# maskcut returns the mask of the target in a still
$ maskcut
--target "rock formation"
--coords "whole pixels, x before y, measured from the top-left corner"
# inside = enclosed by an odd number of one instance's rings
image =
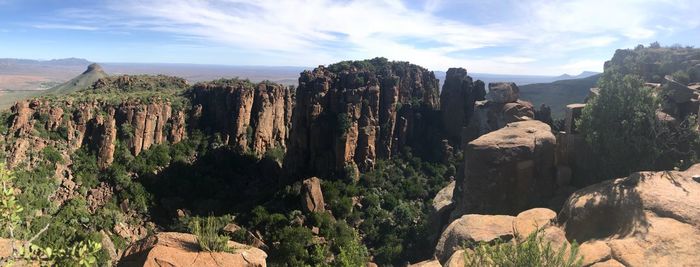
[[[318,177],[313,177],[303,181],[302,190],[302,207],[305,212],[321,212],[325,211],[325,204],[321,187],[321,181]]]
[[[700,91],[684,84],[682,84],[676,81],[670,76],[666,76],[663,85],[658,89],[659,93],[657,94],[661,99],[661,111],[671,116],[677,120],[682,121],[690,115],[697,115],[698,109],[700,106]]]
[[[291,126],[292,109],[294,104],[294,94],[291,88],[269,82],[265,82],[255,85],[247,81],[237,80],[224,80],[211,83],[201,83],[194,86],[191,93],[191,97],[195,112],[193,120],[197,122],[194,126],[209,132],[221,134],[223,140],[232,147],[240,151],[251,151],[258,155],[263,155],[267,150],[275,148],[285,150],[288,134],[288,130]]]
[[[547,200],[554,194],[555,187],[554,170],[554,156],[556,141],[549,126],[539,121],[532,120],[512,123],[501,129],[482,136],[471,142],[465,147],[464,176],[458,180],[455,195],[457,203],[454,213],[458,215],[473,213],[500,214],[510,214],[514,215],[526,209],[546,204]]]
[[[444,133],[453,145],[460,145],[462,130],[469,122],[474,112],[474,105],[476,101],[483,101],[486,94],[483,82],[479,80],[473,81],[471,77],[467,75],[467,71],[462,68],[451,68],[447,71],[440,97],[440,105],[442,120],[442,128]]]
[[[627,266],[691,266],[700,261],[700,255],[697,249],[700,245],[700,190],[700,163],[684,171],[641,172],[632,174],[626,178],[614,179],[590,186],[576,192],[571,196],[558,216],[558,220],[569,239],[574,239],[583,244],[601,239],[611,250],[611,258]],[[595,255],[603,254],[595,257],[605,260],[606,248],[599,244]]]
[[[527,101],[518,100],[519,90],[517,86],[513,83],[489,83],[489,89],[488,100],[475,102],[474,113],[470,120],[464,136],[466,142],[473,140],[484,134],[503,128],[507,123],[534,119],[535,115],[533,105]]]
[[[436,241],[441,231],[443,226],[447,225],[451,213],[455,205],[453,198],[456,182],[452,181],[445,187],[439,191],[433,199],[428,220],[429,230],[429,241],[434,242]]]
[[[229,247],[232,248],[232,252],[208,252],[200,251],[197,243],[197,239],[196,235],[181,233],[163,232],[149,237],[134,244],[127,248],[118,266],[200,266],[204,267],[211,266],[252,267],[265,267],[267,255],[264,251],[256,248],[244,245],[231,241],[228,242]]]
[[[404,62],[388,62],[384,59],[379,58],[368,61],[354,62],[344,62],[303,72],[299,80],[292,129],[290,134],[289,149],[285,162],[286,171],[293,177],[318,175],[323,177],[356,176],[357,170],[364,171],[372,169],[377,158],[389,158],[405,146],[410,144],[414,150],[429,150],[435,148],[427,145],[432,136],[438,136],[436,127],[432,127],[438,113],[438,82],[433,73],[421,67]]]
[[[137,100],[126,100],[120,104],[114,104],[98,101],[92,101],[76,103],[69,99],[59,101],[37,100],[19,101],[12,109],[12,123],[10,127],[11,138],[16,138],[17,144],[21,144],[22,139],[42,138],[51,139],[47,137],[35,136],[35,130],[56,133],[68,143],[68,148],[71,152],[85,146],[96,154],[98,165],[102,168],[106,168],[113,162],[117,138],[121,136],[127,138],[126,143],[130,151],[135,155],[155,144],[162,144],[168,141],[175,142],[181,141],[184,137],[185,132],[181,130],[167,131],[168,126],[172,129],[185,129],[184,120],[180,110],[173,117],[171,103],[161,100],[153,99],[149,105]],[[20,159],[25,157],[26,149],[10,149],[8,158]],[[32,151],[37,152],[37,147],[32,147]],[[19,163],[16,159],[13,164]]]

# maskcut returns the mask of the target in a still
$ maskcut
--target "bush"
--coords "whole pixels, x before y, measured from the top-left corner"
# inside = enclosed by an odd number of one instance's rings
[[[195,218],[191,221],[190,228],[192,234],[196,235],[198,244],[201,251],[214,252],[230,252],[231,248],[227,245],[229,240],[227,236],[218,234],[219,230],[222,226],[217,223],[214,217],[210,216],[206,218],[203,224],[201,218]]]
[[[465,249],[465,267],[497,266],[502,267],[536,266],[541,267],[569,267],[582,266],[582,257],[578,255],[578,246],[575,242],[571,245],[569,253],[566,252],[568,245],[564,243],[558,250],[552,249],[552,244],[544,239],[542,234],[542,230],[538,230],[529,235],[524,241],[515,243],[498,241],[494,244],[482,243],[478,244],[472,251]]]
[[[697,148],[700,147],[698,133],[692,129],[696,126],[693,118],[681,123],[681,127],[674,126],[657,120],[656,113],[658,102],[650,88],[644,86],[643,81],[637,77],[628,75],[624,77],[614,72],[606,72],[599,82],[601,88],[599,96],[595,98],[584,108],[581,118],[576,124],[579,129],[592,149],[595,156],[597,166],[595,175],[599,180],[614,177],[625,176],[632,172],[643,170],[657,170],[673,168],[673,164],[683,161],[685,165],[697,161]],[[587,181],[592,183],[597,181]]]
[[[336,262],[338,266],[346,267],[363,266],[368,262],[369,258],[367,250],[365,246],[361,244],[359,237],[355,234],[353,239],[349,242],[340,247],[340,252],[337,257]]]
[[[5,237],[14,238],[14,232],[21,220],[20,215],[23,209],[18,202],[15,195],[15,189],[12,184],[14,177],[13,173],[5,168],[4,164],[0,162],[0,184],[1,188],[0,195],[0,237]]]

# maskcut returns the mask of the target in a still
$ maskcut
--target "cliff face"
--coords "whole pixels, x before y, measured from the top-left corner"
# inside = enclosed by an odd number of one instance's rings
[[[193,108],[193,126],[204,130],[210,133],[219,133],[224,141],[235,149],[245,152],[250,151],[258,155],[262,155],[269,150],[275,148],[286,149],[286,142],[288,135],[288,130],[291,126],[292,109],[294,104],[294,94],[291,88],[271,83],[262,83],[255,85],[246,81],[229,80],[212,83],[202,83],[194,86],[191,93]]]
[[[440,105],[442,120],[442,125],[444,133],[451,143],[459,145],[463,129],[469,123],[471,118],[474,113],[474,106],[476,101],[481,101],[485,100],[486,91],[485,90],[485,84],[479,80],[475,81],[468,75],[466,70],[462,68],[451,68],[447,71],[440,97]]]
[[[326,177],[344,175],[356,176],[358,171],[364,171],[372,169],[377,158],[388,158],[407,145],[418,149],[425,144],[428,136],[436,136],[437,127],[431,127],[437,120],[439,101],[438,81],[432,73],[421,67],[403,62],[388,62],[383,59],[374,59],[369,61],[344,62],[303,72],[300,77],[287,156],[285,160],[285,167],[288,173],[295,177],[319,175]]]
[[[113,161],[118,136],[126,137],[125,143],[133,155],[137,155],[142,151],[156,144],[161,144],[167,141],[176,143],[185,138],[184,111],[172,112],[172,107],[170,102],[155,99],[148,104],[137,100],[126,100],[120,104],[115,104],[98,101],[77,102],[68,99],[61,101],[35,100],[17,102],[12,109],[12,122],[9,135],[17,140],[39,138],[48,139],[55,142],[65,141],[68,153],[85,146],[96,154],[98,163],[101,168],[107,168]],[[31,150],[10,148],[9,165],[15,165],[21,162]],[[19,141],[14,144],[23,143]]]

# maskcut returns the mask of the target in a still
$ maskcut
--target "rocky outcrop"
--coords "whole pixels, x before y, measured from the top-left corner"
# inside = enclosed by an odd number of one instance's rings
[[[453,145],[460,145],[462,130],[469,122],[474,111],[474,105],[476,101],[483,101],[486,93],[484,83],[479,80],[475,81],[468,75],[466,70],[462,68],[450,68],[447,72],[440,96],[440,107],[442,119],[442,125],[444,133]]]
[[[185,138],[185,120],[184,111],[178,109],[173,115],[172,104],[168,101],[155,98],[150,100],[148,104],[138,100],[132,100],[126,99],[122,102],[117,104],[104,101],[93,100],[78,102],[70,98],[60,100],[37,99],[17,102],[12,109],[12,123],[10,127],[10,138],[14,138],[15,145],[8,148],[8,161],[15,165],[25,159],[27,153],[40,151],[38,147],[22,147],[23,140],[39,138],[48,142],[66,142],[66,146],[69,153],[85,146],[96,154],[99,167],[105,168],[112,164],[117,143],[117,139],[122,139],[134,156],[154,145],[161,144],[168,142],[177,143]],[[53,147],[63,147],[53,143]]]
[[[509,103],[516,102],[519,97],[519,89],[515,83],[509,82],[501,82],[497,83],[489,83],[489,89],[488,96],[490,101],[497,103]]]
[[[476,102],[474,108],[474,113],[469,122],[468,126],[465,130],[463,138],[468,142],[477,138],[482,135],[499,129],[512,122],[531,120],[535,118],[535,111],[531,103],[522,100],[518,100],[519,90],[517,86],[513,83],[489,83],[489,100]]]
[[[435,260],[427,260],[425,261],[424,261],[413,264],[408,265],[408,267],[442,267],[442,266],[439,261]]]
[[[288,131],[291,126],[291,116],[294,103],[294,93],[291,88],[269,82],[264,82],[256,85],[247,81],[237,80],[223,80],[210,83],[201,83],[194,86],[191,92],[191,97],[195,112],[192,120],[196,122],[193,126],[204,130],[212,134],[217,132],[227,144],[233,148],[243,152],[251,151],[260,156],[264,154],[267,150],[275,148],[285,150]]]
[[[200,251],[197,242],[196,235],[181,233],[164,232],[151,236],[132,245],[126,249],[118,266],[204,266],[261,267],[266,266],[266,262],[267,254],[262,250],[244,245],[231,241],[228,244],[233,252],[208,252]]]
[[[554,165],[554,156],[556,141],[549,126],[539,121],[532,120],[512,123],[501,129],[482,136],[468,144],[465,148],[464,175],[457,182],[455,193],[457,204],[453,213],[457,215],[475,213],[498,214],[510,214],[514,215],[529,208],[544,205],[555,192]]]
[[[659,89],[659,93],[657,94],[661,100],[661,111],[672,116],[674,118],[679,121],[686,119],[689,115],[697,115],[698,109],[700,106],[700,91],[684,84],[677,82],[670,76],[665,76],[663,85]]]
[[[322,191],[321,190],[321,181],[318,177],[313,177],[303,181],[302,190],[302,207],[305,212],[321,212],[325,211],[325,204]]]
[[[697,264],[700,259],[697,249],[700,245],[700,175],[700,163],[684,171],[641,172],[632,174],[628,177],[610,180],[587,187],[574,193],[568,200],[559,214],[558,219],[568,238],[584,244],[597,240],[602,241],[609,247],[612,259],[627,266],[691,266]],[[585,253],[601,261],[607,259],[607,249],[599,244],[596,248],[587,248]]]
[[[442,234],[437,244],[435,251],[435,255],[440,261],[444,263],[452,256],[454,252],[462,249],[462,245],[467,244],[475,245],[481,242],[490,242],[499,239],[507,241],[513,238],[513,221],[514,217],[503,215],[489,215],[467,214],[449,224]]]
[[[285,162],[285,168],[292,177],[312,176],[316,175],[325,177],[354,176],[356,170],[363,171],[372,169],[377,159],[390,157],[408,144],[415,150],[431,150],[435,147],[428,144],[432,137],[437,136],[437,127],[432,127],[438,117],[438,82],[433,73],[421,67],[404,62],[388,62],[384,59],[375,59],[370,61],[354,62],[344,62],[303,72],[299,78],[292,130],[290,134],[289,149]]]

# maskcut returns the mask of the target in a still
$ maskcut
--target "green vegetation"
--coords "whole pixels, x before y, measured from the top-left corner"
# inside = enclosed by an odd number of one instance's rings
[[[467,248],[464,253],[465,261],[465,267],[476,267],[487,266],[510,267],[527,266],[550,267],[571,267],[582,266],[582,257],[578,255],[578,246],[575,241],[570,247],[566,243],[561,245],[559,249],[554,249],[549,241],[545,240],[541,229],[529,235],[524,241],[518,242],[510,242],[498,241],[494,244],[482,243],[478,244],[473,250]]]
[[[645,87],[643,81],[636,76],[630,75],[625,76],[613,71],[607,71],[599,82],[600,96],[595,98],[584,108],[581,118],[577,123],[579,129],[593,149],[598,166],[596,176],[600,179],[623,176],[635,171],[669,169],[682,162],[685,168],[697,160],[700,143],[697,132],[693,130],[696,126],[694,117],[681,123],[679,128],[656,119],[656,111],[658,107],[658,101],[654,96],[651,88]],[[612,128],[611,125],[620,125]]]
[[[338,181],[326,181],[322,184],[325,199],[336,218],[343,219],[358,230],[363,238],[363,243],[369,248],[369,252],[378,264],[401,264],[404,260],[414,261],[429,257],[424,253],[431,250],[430,245],[425,242],[427,238],[427,218],[433,196],[449,182],[448,177],[455,175],[455,166],[459,159],[454,159],[453,164],[448,165],[426,162],[412,155],[411,150],[407,149],[390,160],[378,160],[374,170],[361,174],[358,184],[350,180]],[[361,198],[361,207],[353,207],[352,197]]]
[[[13,238],[15,229],[17,228],[21,219],[20,214],[23,210],[16,199],[15,190],[12,183],[14,176],[12,172],[6,169],[4,163],[0,163],[0,184],[1,188],[0,195],[0,237],[6,237]]]
[[[233,250],[228,245],[229,238],[226,236],[218,234],[219,229],[223,227],[223,225],[218,224],[214,217],[210,216],[204,219],[194,218],[190,223],[190,230],[197,238],[197,242],[201,251],[214,252],[230,252]]]
[[[624,75],[631,74],[641,77],[644,81],[649,82],[661,83],[664,76],[673,74],[679,71],[691,74],[688,78],[690,82],[700,82],[700,70],[695,66],[700,58],[700,49],[676,45],[668,47],[662,47],[658,43],[654,43],[647,47],[640,45],[633,50],[617,50],[612,59],[605,64],[605,72],[616,72]]]

